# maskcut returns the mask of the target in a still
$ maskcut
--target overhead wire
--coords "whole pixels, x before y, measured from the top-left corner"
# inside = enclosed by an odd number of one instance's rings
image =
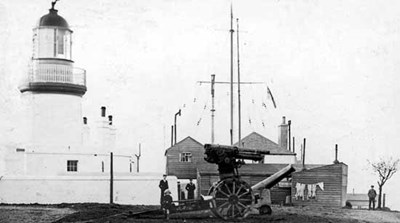
[[[267,84],[259,85],[243,85],[247,90],[243,89],[241,92],[243,107],[245,107],[247,111],[247,121],[243,120],[252,131],[265,130],[268,124],[266,117],[272,108],[276,108],[277,106],[276,102],[271,90]],[[197,137],[200,128],[202,128],[204,120],[204,116],[210,102],[211,98],[208,94],[208,92],[201,89],[203,83],[196,83],[193,99],[189,97],[189,101],[182,104],[181,108],[184,114],[192,114],[189,121],[185,123],[193,123],[187,126],[188,130],[194,134],[192,135]],[[221,98],[216,96],[216,104],[221,104]],[[201,110],[200,114],[194,121],[193,119],[196,115],[192,116]],[[231,96],[229,91],[222,93],[222,95]]]

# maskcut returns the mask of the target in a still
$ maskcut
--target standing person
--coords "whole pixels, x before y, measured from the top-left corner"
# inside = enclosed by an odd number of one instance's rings
[[[160,180],[159,185],[159,187],[161,191],[160,202],[161,205],[163,205],[163,202],[164,192],[169,188],[167,178],[166,180],[167,175],[165,174],[164,173],[163,178],[164,179]]]
[[[171,193],[169,189],[166,189],[164,193],[164,195],[162,203],[162,208],[164,212],[165,219],[169,220],[169,216],[173,203],[172,205],[172,200]]]
[[[374,211],[375,207],[375,199],[377,194],[375,190],[374,191],[374,187],[375,186],[371,185],[371,189],[368,191],[369,203],[369,209],[371,209],[371,205],[372,203],[372,208]]]
[[[195,183],[194,185],[191,178],[189,184],[187,184],[185,188],[188,192],[188,199],[194,199],[194,192],[196,188]]]

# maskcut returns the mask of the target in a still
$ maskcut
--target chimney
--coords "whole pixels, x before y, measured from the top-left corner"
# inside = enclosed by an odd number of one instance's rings
[[[295,137],[293,137],[293,147],[292,150],[294,154],[295,152]]]
[[[112,125],[113,120],[113,116],[111,115],[108,116],[109,125]]]
[[[306,142],[306,138],[302,139],[304,140],[303,143],[303,147],[302,160],[302,164],[304,170],[305,168],[305,156]]]
[[[106,117],[106,108],[107,107],[103,106],[101,108],[101,117]]]
[[[338,144],[335,144],[335,159],[333,163],[335,164],[339,164],[338,157]]]
[[[286,118],[284,115],[282,118],[282,124],[278,126],[280,131],[278,138],[278,143],[280,147],[284,149],[288,149],[288,130],[289,126],[286,122]]]
[[[87,117],[83,117],[83,123],[82,136],[82,140],[83,144],[85,144],[89,143],[90,139],[90,129],[87,121],[88,121]]]
[[[288,150],[291,151],[291,120],[289,120],[288,123]]]
[[[171,125],[171,147],[175,144],[173,143],[174,141],[174,125]]]

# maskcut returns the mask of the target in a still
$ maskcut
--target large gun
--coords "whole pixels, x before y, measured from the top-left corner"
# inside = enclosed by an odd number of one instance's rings
[[[220,177],[221,180],[230,177],[238,177],[239,175],[238,171],[237,171],[240,166],[244,164],[243,160],[248,160],[259,161],[263,160],[265,154],[269,154],[269,151],[263,151],[252,149],[240,148],[235,146],[231,146],[211,144],[204,144],[205,151],[205,155],[204,159],[208,162],[217,164]]]
[[[271,213],[270,202],[256,202],[254,197],[253,190],[258,190],[269,189],[283,178],[287,176],[294,171],[294,168],[290,165],[251,187],[248,183],[241,179],[237,169],[244,164],[243,160],[248,160],[259,161],[263,160],[264,156],[270,152],[251,149],[241,148],[234,146],[230,146],[209,144],[205,144],[205,156],[204,158],[206,162],[217,164],[219,173],[220,181],[213,185],[210,189],[208,193],[212,198],[211,207],[211,211],[217,216],[223,219],[228,220],[240,219],[244,218],[254,210],[258,209],[259,213]]]

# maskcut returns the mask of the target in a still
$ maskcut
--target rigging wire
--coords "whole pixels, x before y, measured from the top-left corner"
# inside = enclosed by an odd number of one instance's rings
[[[194,134],[197,138],[198,130],[201,128],[199,128],[202,122],[201,122],[203,118],[204,114],[204,113],[207,109],[210,98],[208,97],[206,101],[202,111],[200,117],[196,123],[195,125],[197,126],[194,128]]]
[[[182,130],[189,134],[190,135],[195,135],[193,134],[192,134],[195,128],[193,128],[193,120],[195,117],[197,112],[202,108],[203,109],[202,114],[203,114],[205,109],[207,108],[207,105],[208,96],[205,91],[202,91],[201,87],[201,83],[196,83],[194,86],[193,97],[188,97],[184,102],[181,107],[182,113],[188,115],[184,115],[181,119],[182,126]],[[200,120],[195,123],[194,127],[199,126],[203,115],[201,115],[201,116]],[[206,104],[202,107],[201,107],[202,101]]]
[[[245,107],[247,111],[247,121],[244,121],[252,131],[261,130],[265,130],[267,126],[268,115],[272,108],[276,109],[277,105],[271,90],[266,83],[263,87],[251,84],[249,85],[242,85],[245,89],[241,92],[243,107]],[[182,104],[181,109],[185,110],[185,114],[192,114],[185,117],[189,118],[181,123],[188,123],[185,127],[185,131],[190,130],[186,133],[193,133],[193,136],[198,137],[199,129],[204,129],[204,115],[207,114],[208,103],[210,102],[211,98],[208,93],[209,92],[202,89],[202,83],[197,82],[195,85],[194,96],[188,98],[186,102]],[[224,106],[225,99],[221,99],[222,95],[230,96],[230,91],[217,91],[220,92],[220,97],[216,97],[216,101],[218,105]],[[195,119],[196,114],[201,110],[201,112],[197,119]],[[225,110],[225,108],[221,108],[218,110]],[[222,114],[221,117],[225,117]]]

